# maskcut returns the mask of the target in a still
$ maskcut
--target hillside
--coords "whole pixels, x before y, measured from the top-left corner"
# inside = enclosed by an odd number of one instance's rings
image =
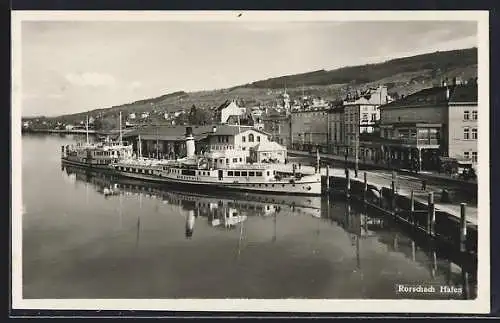
[[[296,87],[312,85],[344,84],[348,83],[353,84],[360,84],[372,82],[395,75],[403,73],[426,71],[434,71],[434,73],[445,73],[456,68],[465,67],[477,64],[477,48],[469,48],[471,49],[455,50],[451,51],[430,53],[417,56],[401,58],[390,60],[383,63],[349,67],[345,67],[329,71],[321,70],[307,73],[278,77],[252,83],[246,86],[260,88],[282,88],[285,84],[289,87]]]
[[[157,97],[138,101],[108,108],[104,108],[82,113],[61,116],[53,119],[57,121],[72,122],[83,120],[87,114],[96,118],[115,120],[120,110],[125,116],[133,112],[137,113],[150,112],[152,119],[160,120],[165,112],[171,112],[188,109],[195,105],[200,108],[208,108],[218,106],[228,99],[239,98],[245,105],[264,104],[272,104],[276,102],[278,94],[282,92],[286,81],[287,91],[293,99],[303,94],[323,97],[328,100],[334,100],[344,95],[349,90],[384,84],[388,87],[389,93],[398,96],[402,94],[406,95],[434,85],[443,79],[458,76],[465,80],[477,76],[477,48],[466,49],[431,53],[417,56],[394,59],[383,63],[349,67],[345,67],[329,71],[322,70],[299,74],[278,77],[237,86],[228,89],[187,93],[183,91],[171,93]]]

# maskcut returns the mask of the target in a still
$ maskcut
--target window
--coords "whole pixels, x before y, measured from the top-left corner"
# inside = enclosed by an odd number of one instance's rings
[[[477,152],[472,152],[472,162],[477,162]]]
[[[239,161],[242,162],[242,158],[240,156]]]
[[[246,137],[244,136],[242,136],[242,142],[245,143],[246,141]]]
[[[234,174],[234,176],[240,176],[240,171],[235,171]]]
[[[246,150],[246,147],[242,147],[242,150]]]
[[[472,128],[472,139],[477,139],[477,128]]]
[[[267,172],[267,176],[270,176],[270,172],[268,170]]]
[[[242,171],[241,174],[241,176],[246,177],[247,176],[247,172],[246,171]]]
[[[251,176],[255,176],[255,172],[251,171],[249,171],[248,175]]]
[[[469,152],[464,152],[464,159],[468,160],[469,158]]]
[[[257,142],[260,142],[260,136],[255,137],[257,138]]]
[[[233,163],[237,163],[238,161],[238,159],[236,158],[234,158],[232,159]]]
[[[253,134],[249,134],[249,140],[247,141],[251,142],[254,142],[254,135]]]
[[[227,175],[228,173],[228,176],[233,176],[233,171],[228,171]]]
[[[374,122],[376,121],[377,114],[376,113],[372,113],[371,116],[371,121]]]
[[[473,120],[477,120],[478,114],[477,110],[473,110],[472,113],[472,118]]]
[[[226,158],[226,164],[229,164],[229,160],[230,159]]]
[[[464,112],[464,120],[469,120],[469,112],[470,111],[466,110]]]
[[[469,136],[469,128],[464,128],[464,139],[466,140],[470,139]]]
[[[256,172],[256,176],[262,176],[262,172]]]
[[[363,113],[362,116],[362,121],[368,121],[368,113]]]

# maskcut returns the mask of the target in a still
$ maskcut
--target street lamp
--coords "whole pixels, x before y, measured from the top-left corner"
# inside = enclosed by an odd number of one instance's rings
[[[358,161],[359,141],[359,130],[360,130],[359,126],[355,127],[357,128],[355,136],[355,172],[355,176],[357,179],[358,175]]]

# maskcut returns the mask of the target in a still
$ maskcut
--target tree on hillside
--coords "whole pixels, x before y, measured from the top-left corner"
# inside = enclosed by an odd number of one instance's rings
[[[96,119],[94,122],[94,128],[97,130],[110,130],[118,128],[118,121],[113,117],[104,117],[106,118]]]
[[[210,112],[206,109],[198,108],[193,104],[188,114],[188,116],[187,121],[192,125],[204,125],[210,123],[211,119]]]

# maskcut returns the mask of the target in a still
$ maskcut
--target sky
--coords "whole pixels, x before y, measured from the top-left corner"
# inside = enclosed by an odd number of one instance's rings
[[[413,21],[317,22],[157,21],[23,21],[21,26],[22,116],[53,116],[109,107],[182,90],[191,91],[220,89],[277,76],[385,61],[394,58],[477,46],[477,23],[468,21]]]

